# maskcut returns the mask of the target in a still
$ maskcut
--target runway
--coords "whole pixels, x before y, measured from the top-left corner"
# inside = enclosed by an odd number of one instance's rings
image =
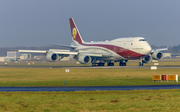
[[[108,68],[112,69],[110,68],[115,69],[128,68],[128,69],[132,68],[133,69],[150,69],[151,66],[94,66],[96,67],[88,66],[51,66],[47,65],[49,66],[37,65],[0,65],[0,68],[79,68],[94,69],[108,69],[106,68],[110,69]],[[163,66],[161,65],[162,66],[157,66],[157,68],[164,69],[180,69],[180,65],[170,65],[166,66],[168,65]]]
[[[150,90],[167,89],[180,89],[180,85],[148,85],[146,86],[92,86],[76,87],[0,87],[0,91],[3,92],[1,91],[8,92],[21,92],[19,91],[25,92],[25,91],[29,92],[33,91],[31,92],[42,91],[50,91],[48,92],[57,91],[104,91],[108,90],[106,91],[117,90]]]

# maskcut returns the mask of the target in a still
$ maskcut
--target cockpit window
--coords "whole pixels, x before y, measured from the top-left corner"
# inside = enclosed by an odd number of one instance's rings
[[[146,41],[146,39],[141,39],[138,41]]]

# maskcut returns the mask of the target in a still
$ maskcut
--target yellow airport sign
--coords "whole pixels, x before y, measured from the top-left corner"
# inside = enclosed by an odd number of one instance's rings
[[[153,80],[161,80],[161,75],[153,75]]]
[[[152,76],[152,79],[155,81],[168,81],[166,82],[170,81],[174,81],[178,82],[178,75],[176,74],[165,74],[167,75],[161,74],[156,74]]]
[[[176,80],[176,75],[168,75],[167,78],[167,80]]]

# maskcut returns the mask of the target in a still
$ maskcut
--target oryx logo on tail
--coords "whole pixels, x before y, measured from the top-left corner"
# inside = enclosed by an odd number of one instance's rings
[[[73,28],[72,33],[73,38],[75,41],[77,33],[77,32],[75,28]]]
[[[70,18],[69,20],[70,22],[70,26],[71,30],[72,38],[73,41],[80,44],[85,42],[83,41],[81,36],[75,23],[73,19],[74,18]]]

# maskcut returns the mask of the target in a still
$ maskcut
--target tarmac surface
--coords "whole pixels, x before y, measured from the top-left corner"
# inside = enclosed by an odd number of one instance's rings
[[[127,68],[131,69],[129,68],[138,69],[144,69],[142,68],[146,69],[150,69],[152,67],[150,66],[93,66],[95,67],[89,66],[51,66],[47,65],[49,66],[37,65],[0,65],[0,68],[81,68],[92,69],[96,69],[103,68],[101,69],[113,68],[111,69],[118,68]],[[163,69],[171,69],[169,68],[173,69],[171,68],[176,69],[180,69],[180,65],[168,65],[163,66],[157,66],[157,70],[158,68]]]
[[[106,91],[115,90],[149,90],[166,89],[180,89],[180,85],[148,85],[146,86],[92,86],[76,87],[0,87],[0,91],[9,92],[21,92],[19,91],[23,92],[27,91],[28,92],[33,91],[31,92],[40,91],[50,91],[48,92],[57,91],[104,91],[108,90]]]

